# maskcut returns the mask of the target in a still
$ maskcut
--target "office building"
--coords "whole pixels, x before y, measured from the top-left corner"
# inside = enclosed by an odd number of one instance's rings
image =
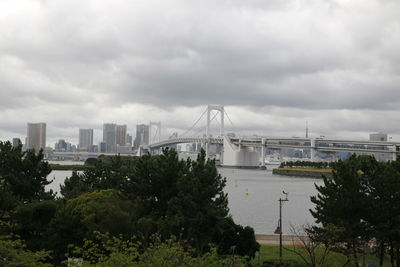
[[[136,125],[136,137],[134,143],[134,148],[137,149],[137,148],[147,146],[149,142],[149,125],[140,124],[142,125]]]
[[[89,151],[90,149],[93,145],[93,129],[79,129],[79,148],[82,152],[82,150]]]
[[[56,144],[55,142],[55,151],[60,152],[67,151],[67,143],[64,139],[60,139]]]
[[[388,137],[386,133],[374,133],[370,134],[369,140],[372,141],[387,141],[388,139]]]
[[[107,146],[106,142],[100,142],[98,148],[98,152],[103,153],[107,152]]]
[[[127,126],[125,125],[117,125],[116,128],[116,144],[119,146],[126,146],[127,142]]]
[[[132,144],[133,140],[132,135],[128,134],[127,135],[126,139],[127,137],[127,145],[132,147]]]
[[[116,151],[117,131],[117,125],[113,123],[107,123],[103,125],[103,142],[107,143],[106,144],[106,151],[104,152],[114,152]]]
[[[27,126],[27,134],[26,145],[26,149],[35,149],[35,151],[39,151],[41,149],[45,150],[46,144],[46,123],[28,123]]]

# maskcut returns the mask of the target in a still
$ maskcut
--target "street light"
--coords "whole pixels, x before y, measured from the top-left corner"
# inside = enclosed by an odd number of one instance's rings
[[[285,195],[285,199],[279,198],[279,218],[278,225],[275,231],[274,232],[275,234],[279,234],[280,236],[280,240],[279,238],[280,244],[280,248],[279,252],[280,264],[282,264],[282,206],[284,201],[288,201],[288,192],[287,194],[284,190],[283,193]]]

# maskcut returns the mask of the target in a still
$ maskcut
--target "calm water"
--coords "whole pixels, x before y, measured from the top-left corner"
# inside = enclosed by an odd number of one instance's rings
[[[252,226],[255,230],[257,234],[272,234],[276,227],[278,222],[279,212],[279,204],[278,199],[283,196],[282,191],[289,192],[288,198],[289,202],[284,202],[283,209],[283,230],[285,234],[290,234],[289,226],[292,225],[298,227],[306,223],[313,223],[313,219],[308,210],[313,207],[309,197],[316,194],[314,183],[321,184],[322,180],[316,179],[289,177],[272,175],[272,170],[253,170],[237,169],[219,168],[220,173],[227,178],[227,184],[225,190],[228,194],[230,212],[236,223]],[[45,188],[58,192],[60,184],[63,184],[64,178],[71,176],[72,171],[53,171],[48,177],[55,180]]]

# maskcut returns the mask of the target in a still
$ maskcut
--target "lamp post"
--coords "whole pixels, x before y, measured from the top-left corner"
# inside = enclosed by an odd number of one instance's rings
[[[288,192],[287,194],[284,190],[283,193],[285,195],[285,199],[279,198],[279,217],[278,226],[274,233],[280,235],[279,241],[280,247],[279,253],[280,265],[282,264],[282,206],[284,201],[288,201]]]

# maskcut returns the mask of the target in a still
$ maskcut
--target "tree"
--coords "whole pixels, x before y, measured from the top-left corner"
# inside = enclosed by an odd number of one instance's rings
[[[399,253],[400,247],[400,159],[396,159],[398,160],[387,163],[380,163],[377,175],[372,176],[369,182],[368,188],[369,198],[368,207],[369,205],[369,211],[366,218],[369,228],[370,236],[376,239],[379,244],[380,263],[383,264],[384,255],[386,246],[388,246],[392,266],[400,265],[400,257]]]
[[[60,208],[51,222],[47,233],[49,242],[51,243],[56,255],[55,260],[61,260],[63,255],[67,250],[68,244],[81,245],[84,238],[92,238],[95,231],[106,233],[116,236],[122,235],[125,239],[131,237],[135,232],[135,223],[138,219],[135,213],[136,209],[132,201],[128,200],[119,191],[112,189],[95,191],[83,194],[76,198],[68,200],[64,207]]]
[[[321,226],[314,226],[313,230],[316,236],[319,236],[326,240],[332,240],[336,245],[336,249],[344,253],[348,258],[348,262],[358,267],[358,250],[361,244],[367,239],[367,227],[365,219],[369,210],[367,189],[369,178],[377,175],[378,165],[375,159],[369,156],[359,156],[353,155],[347,160],[336,163],[333,170],[333,179],[324,178],[324,185],[316,186],[319,195],[311,197],[311,201],[316,205],[314,210],[310,210],[312,215]],[[342,244],[345,244],[344,249]]]
[[[72,177],[66,180],[61,192],[67,198],[74,197],[86,191],[113,189],[117,191],[133,204],[132,210],[135,214],[134,219],[135,223],[133,228],[137,237],[147,246],[151,235],[158,233],[164,241],[175,235],[179,241],[185,241],[195,249],[196,253],[201,254],[210,250],[209,243],[218,242],[217,237],[222,236],[224,222],[228,217],[227,195],[223,190],[226,181],[218,172],[214,161],[206,159],[204,150],[195,162],[189,159],[187,161],[179,160],[177,152],[166,148],[161,155],[155,156],[147,155],[134,159],[124,159],[120,157],[110,158],[106,162],[98,161],[94,169],[87,170],[82,174],[74,173]],[[247,229],[241,229],[242,236],[250,236],[252,232]],[[82,200],[90,195],[84,194],[76,198]],[[253,257],[254,245],[249,251]],[[72,198],[67,205],[76,202]],[[249,242],[255,241],[253,232],[253,237]],[[93,228],[90,230],[102,230]]]
[[[222,258],[217,254],[215,248],[201,256],[193,257],[189,250],[173,239],[162,242],[156,238],[155,242],[142,251],[138,242],[134,240],[126,240],[116,237],[112,237],[108,234],[102,234],[97,232],[94,239],[86,239],[82,247],[75,247],[71,256],[84,259],[83,266],[117,267],[121,266],[134,267],[161,266],[170,267],[184,267],[188,266],[201,267],[216,267],[229,266],[231,259]]]
[[[10,236],[0,236],[0,266],[8,266],[31,267],[50,267],[51,265],[44,262],[49,258],[49,252],[44,251],[40,251],[34,252],[27,250],[25,244],[19,239],[15,239]]]
[[[61,201],[50,200],[38,201],[21,205],[16,208],[15,213],[13,218],[14,228],[14,232],[18,234],[23,240],[26,240],[27,247],[32,250],[51,249],[52,245],[53,244],[49,244],[47,234],[49,226],[51,221],[62,204]]]
[[[44,200],[54,198],[54,193],[45,191],[45,186],[51,183],[47,178],[51,171],[49,164],[43,161],[44,156],[41,149],[37,154],[33,149],[22,153],[22,146],[12,147],[11,142],[0,142],[0,191],[7,194],[6,205],[1,208],[3,208],[2,212],[10,211],[15,205],[10,205],[10,199],[15,200],[14,204],[18,202],[31,202],[37,200]]]

